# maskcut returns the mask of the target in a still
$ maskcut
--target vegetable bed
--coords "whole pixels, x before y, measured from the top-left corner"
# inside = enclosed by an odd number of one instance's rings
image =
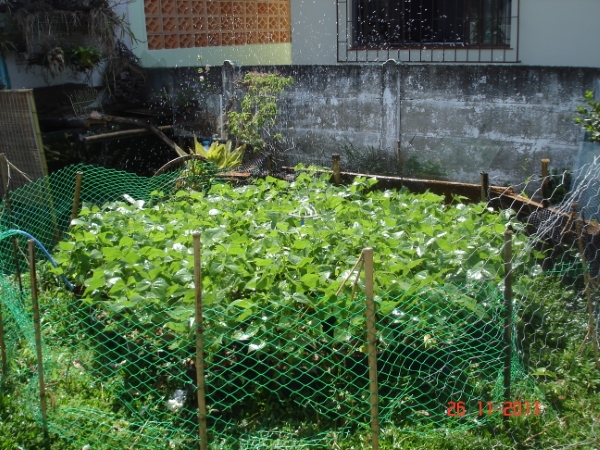
[[[328,177],[302,173],[292,183],[268,177],[248,186],[214,185],[208,193],[181,191],[165,202],[161,192],[154,192],[157,201],[107,204],[102,208],[85,206],[73,224],[68,241],[61,242],[55,257],[61,268],[53,270],[76,281],[80,293],[79,323],[87,326],[102,374],[124,373],[123,391],[139,410],[151,400],[172,398],[172,393],[185,391],[180,404],[156,400],[152,407],[155,411],[179,410],[190,419],[195,413],[195,343],[192,232],[201,231],[207,401],[212,429],[224,433],[240,433],[295,422],[302,433],[368,423],[368,382],[364,328],[363,280],[353,289],[354,276],[344,284],[364,247],[373,247],[378,339],[378,361],[382,418],[395,423],[437,423],[446,420],[444,402],[472,399],[490,392],[497,380],[502,349],[501,302],[497,287],[501,280],[503,233],[508,225],[520,229],[509,211],[489,211],[484,204],[464,205],[459,197],[449,205],[438,195],[374,190],[375,179],[357,178],[351,186],[337,187],[329,183]],[[518,251],[526,242],[518,232],[513,245]]]

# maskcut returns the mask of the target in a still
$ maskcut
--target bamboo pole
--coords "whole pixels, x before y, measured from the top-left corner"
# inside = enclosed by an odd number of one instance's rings
[[[18,244],[16,236],[13,236],[11,240],[12,246],[13,257],[13,261],[15,266],[15,272],[19,285],[21,297],[23,295],[23,291],[21,273],[20,266],[18,258]],[[8,190],[6,193],[5,202],[11,226],[12,228],[14,223],[12,213],[12,207],[10,193]]]
[[[0,183],[1,181],[0,191],[6,195],[9,190],[9,180],[8,165],[5,153],[0,153]]]
[[[8,369],[8,363],[4,335],[5,337],[3,323],[2,307],[2,303],[0,300],[0,350],[2,369],[2,376],[6,376]]]
[[[341,174],[340,159],[340,155],[338,154],[333,154],[332,157],[332,161],[333,179],[335,186],[339,186],[341,182]]]
[[[89,119],[110,122],[130,124],[142,127],[152,132],[180,156],[184,156],[188,154],[180,148],[177,144],[170,139],[159,129],[155,126],[151,124],[137,119],[120,117],[102,114],[95,111],[89,114]]]
[[[542,199],[549,199],[552,194],[548,192],[549,182],[549,167],[550,159],[545,158],[541,160],[541,168],[542,184],[541,188],[542,192]]]
[[[487,203],[489,199],[488,197],[489,187],[489,174],[486,172],[481,172],[481,201]]]
[[[377,360],[376,331],[376,322],[374,298],[373,250],[372,248],[365,248],[362,253],[365,269],[366,312],[366,321],[368,352],[369,380],[371,415],[372,450],[379,450],[379,437],[380,427],[379,422],[378,399]]]
[[[504,329],[505,350],[504,371],[504,402],[511,402],[511,377],[512,355],[512,316],[513,312],[512,299],[513,295],[512,290],[512,236],[513,234],[511,230],[506,230],[504,234],[505,241],[504,250],[504,266],[505,270],[504,279],[504,296],[505,306]],[[510,417],[506,415],[502,418],[507,421]]]
[[[72,221],[78,217],[80,197],[81,192],[82,182],[83,173],[79,170],[76,175],[76,179],[74,195],[72,210],[71,219]]]
[[[16,236],[13,236],[11,240],[12,242],[13,257],[15,266],[15,274],[16,274],[19,286],[21,297],[23,297],[23,287],[22,283],[21,270],[18,258],[18,242]]]
[[[35,260],[35,244],[33,239],[28,240],[29,259],[32,303],[34,328],[36,348],[39,386],[40,392],[40,406],[45,439],[48,441],[47,406],[45,387],[42,349],[40,323],[40,319],[38,299]]]
[[[139,135],[150,134],[153,132],[144,128],[139,129],[126,130],[120,131],[107,133],[90,136],[87,136],[82,139],[85,144],[88,144],[96,142],[100,142],[109,140],[114,139],[134,137]],[[161,131],[167,131],[172,129],[172,125],[166,125],[164,126],[157,126],[156,128]]]
[[[194,254],[194,274],[195,296],[195,312],[196,334],[196,379],[198,388],[197,391],[198,413],[200,450],[206,450],[207,446],[207,433],[206,414],[204,364],[203,332],[202,293],[201,258],[201,245],[199,232],[193,232]]]
[[[268,174],[269,176],[273,176],[274,170],[274,158],[272,153],[269,153],[267,157]]]

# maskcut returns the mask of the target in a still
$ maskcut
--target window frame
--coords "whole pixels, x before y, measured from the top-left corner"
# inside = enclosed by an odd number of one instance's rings
[[[519,18],[520,0],[508,0],[510,9],[502,13],[499,8],[495,20],[502,16],[508,19],[504,25],[505,42],[495,43],[476,43],[461,41],[429,41],[413,42],[403,41],[387,43],[386,42],[362,43],[356,37],[359,4],[366,0],[336,0],[337,12],[338,62],[376,62],[391,59],[409,62],[467,62],[518,63]],[[473,2],[481,0],[464,0],[464,9],[471,6]],[[391,0],[381,0],[386,8]],[[461,20],[456,17],[455,22]]]

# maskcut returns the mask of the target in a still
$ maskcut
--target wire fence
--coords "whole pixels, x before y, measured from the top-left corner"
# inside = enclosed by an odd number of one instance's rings
[[[489,205],[508,201],[516,212],[498,208],[485,225],[498,237],[482,243],[469,236],[449,243],[432,223],[433,209],[421,219],[432,230],[405,225],[385,238],[398,248],[392,255],[376,255],[375,273],[369,252],[341,261],[336,283],[343,279],[335,297],[314,294],[318,281],[305,269],[309,257],[294,259],[285,252],[303,249],[302,229],[310,219],[324,227],[326,214],[305,203],[282,223],[268,210],[262,225],[261,213],[269,202],[282,206],[283,199],[263,199],[259,191],[212,189],[220,180],[211,172],[200,172],[190,178],[183,168],[150,179],[98,167],[72,166],[13,192],[0,206],[0,291],[3,382],[19,392],[21,404],[51,433],[81,448],[340,448],[378,448],[380,439],[396,443],[395,430],[422,439],[454,433],[487,433],[495,444],[515,448],[528,443],[535,448],[564,448],[573,443],[592,446],[598,443],[596,409],[598,349],[598,224],[580,217],[581,188],[563,192],[558,206],[542,208],[525,198],[514,199],[513,192],[525,191],[525,185],[499,196],[489,188]],[[218,216],[217,205],[225,210],[230,195],[257,197],[251,209],[234,213],[236,222],[260,223],[266,240],[271,231],[299,230],[281,247],[288,263],[285,270],[298,288],[287,293],[276,287],[261,292],[262,276],[244,283],[247,290],[269,298],[261,304],[253,294],[243,296],[233,286],[227,301],[218,301],[217,273],[240,272],[219,255],[246,259],[248,242],[201,250],[191,228],[174,233],[164,224],[147,232],[153,246],[136,246],[136,230],[114,241],[110,231],[148,217],[126,218],[135,210],[163,210],[167,201],[189,198],[181,189],[207,192],[191,200],[208,203],[204,210],[187,209],[182,202],[173,220],[183,220],[186,215]],[[89,247],[89,261],[78,262],[84,273],[69,273],[60,259],[71,253],[74,259]],[[549,184],[546,178],[539,186],[542,199],[556,198],[565,183]],[[449,274],[443,284],[432,280],[427,256]],[[274,255],[262,254],[253,259],[255,273],[275,263]],[[400,214],[422,201],[415,197],[394,197]],[[483,203],[480,212],[458,218],[453,226],[468,230],[470,221],[487,212]],[[113,266],[114,275],[96,278],[96,259]],[[39,248],[52,249],[36,267],[33,236]],[[401,285],[375,286],[372,279],[388,275]],[[421,257],[394,264],[396,256],[411,250]],[[62,240],[71,225],[78,229],[78,240]],[[570,399],[574,384],[590,384]],[[341,199],[352,194],[348,189],[331,190]],[[221,237],[218,225],[202,232]],[[564,424],[579,410],[577,426]],[[595,202],[587,193],[586,218]],[[138,289],[139,295],[119,295],[127,289]],[[412,275],[410,286],[396,274]],[[383,194],[370,202],[384,202],[391,194]],[[392,218],[369,216],[373,224]],[[175,273],[166,283],[164,271]],[[464,205],[452,205],[459,215]],[[166,266],[152,265],[160,257]]]

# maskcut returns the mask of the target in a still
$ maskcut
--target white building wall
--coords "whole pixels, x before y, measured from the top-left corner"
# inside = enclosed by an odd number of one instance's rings
[[[522,63],[528,65],[557,66],[592,67],[600,68],[600,0],[521,0],[520,39],[519,55]]]
[[[600,0],[520,0],[519,23],[519,60],[522,65],[590,67],[600,68],[600,26],[598,22],[600,15]],[[336,0],[291,0],[292,22],[292,64],[337,64],[337,52]]]

